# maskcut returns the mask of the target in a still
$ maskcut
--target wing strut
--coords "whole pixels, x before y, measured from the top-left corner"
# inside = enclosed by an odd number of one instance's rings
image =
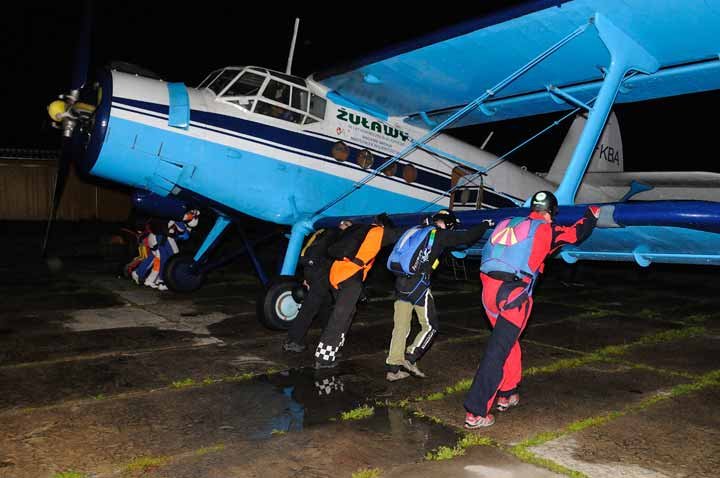
[[[460,182],[445,192],[437,196],[432,202],[427,204],[417,212],[419,213],[424,211],[436,204],[445,197],[449,196],[453,192],[468,182],[474,181],[478,177],[486,174],[504,161],[515,152],[560,124],[566,120],[575,116],[583,108],[577,107],[559,119],[554,121],[543,129],[512,148],[500,156],[490,165],[482,170],[464,177],[465,183]],[[592,98],[587,104],[592,104],[596,98]],[[523,204],[519,203],[516,205],[520,206]]]
[[[651,74],[657,71],[659,67],[658,61],[626,33],[615,26],[602,14],[596,13],[592,22],[595,26],[601,39],[609,51],[611,56],[610,65],[597,97],[597,101],[590,110],[586,124],[582,132],[575,150],[561,182],[555,194],[560,204],[573,204],[575,196],[586,170],[596,144],[603,129],[618,92],[627,72],[633,70],[647,74]]]
[[[444,129],[468,113],[477,108],[485,101],[493,96],[558,50],[566,44],[583,33],[589,27],[590,23],[586,23],[575,30],[497,84],[490,89],[437,125],[420,139],[413,142],[367,175],[361,180],[355,183],[352,188],[328,203],[315,213],[316,218],[332,207],[337,204],[368,183],[382,171],[420,146],[424,147],[427,143]]]

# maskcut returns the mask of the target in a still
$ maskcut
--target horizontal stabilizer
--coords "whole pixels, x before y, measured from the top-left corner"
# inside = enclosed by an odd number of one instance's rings
[[[671,172],[659,171],[657,172],[590,172],[585,174],[584,178],[584,182],[591,185],[601,187],[605,186],[618,187],[629,187],[633,180],[645,184],[655,187],[672,187],[679,188],[686,187],[690,188],[699,187],[720,187],[720,173],[697,171],[687,171]]]
[[[584,184],[603,190],[607,197],[619,200],[632,199],[647,201],[666,200],[700,200],[720,202],[720,173],[708,172],[666,172],[601,172],[587,173],[584,177]],[[631,190],[632,183],[635,181],[636,187]],[[637,188],[638,183],[644,187]]]

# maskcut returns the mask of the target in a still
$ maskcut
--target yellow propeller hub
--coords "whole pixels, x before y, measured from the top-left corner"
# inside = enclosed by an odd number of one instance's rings
[[[57,122],[61,122],[64,115],[67,107],[65,101],[61,100],[55,100],[48,105],[47,109],[49,115],[53,121]]]

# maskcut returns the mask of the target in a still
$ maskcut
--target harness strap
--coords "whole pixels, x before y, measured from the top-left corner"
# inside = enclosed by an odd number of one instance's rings
[[[345,260],[353,263],[359,266],[360,267],[365,267],[366,265],[366,263],[362,260],[357,257],[349,258],[346,257]]]

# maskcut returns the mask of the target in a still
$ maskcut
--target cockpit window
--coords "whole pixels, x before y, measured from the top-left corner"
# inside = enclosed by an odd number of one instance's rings
[[[219,94],[228,84],[233,78],[238,75],[239,71],[237,70],[226,69],[214,80],[208,86],[215,94]]]
[[[217,96],[216,101],[222,101],[241,108],[247,112],[264,115],[290,122],[297,124],[309,124],[324,120],[327,100],[310,92],[304,79],[277,72],[251,66],[249,67],[230,67],[213,72],[201,83],[200,87],[210,88]]]
[[[291,106],[296,109],[304,111],[307,111],[308,103],[308,92],[302,88],[292,87],[292,99]]]
[[[250,72],[244,72],[222,95],[231,97],[238,96],[249,96],[256,95],[259,91],[266,77],[264,76]]]
[[[326,103],[325,99],[314,94],[311,94],[310,103],[309,113],[313,116],[317,117],[321,120],[325,118]]]
[[[277,77],[285,81],[298,85],[302,87],[306,87],[306,81],[301,78],[284,74],[277,72],[272,72],[272,75]]]
[[[286,104],[290,105],[290,86],[284,83],[271,79],[265,89],[263,96],[270,99],[280,103]]]
[[[216,70],[207,75],[205,79],[198,85],[197,89],[201,89],[207,87],[208,84],[219,74],[221,70]]]
[[[301,123],[305,115],[280,106],[262,101],[258,101],[254,112],[257,113],[295,123]]]

